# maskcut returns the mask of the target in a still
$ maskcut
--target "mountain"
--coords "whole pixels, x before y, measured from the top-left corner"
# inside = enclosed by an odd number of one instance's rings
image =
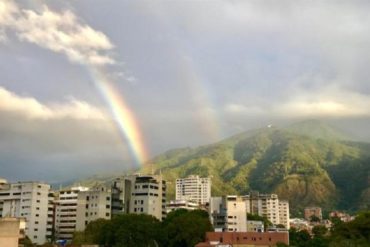
[[[335,208],[354,210],[370,206],[370,144],[345,140],[345,136],[332,127],[321,122],[311,120],[295,124],[285,128],[265,128],[244,132],[214,144],[193,148],[187,148],[171,150],[160,155],[151,160],[151,165],[140,169],[145,173],[153,171],[157,173],[161,172],[168,182],[168,191],[169,197],[174,198],[175,179],[193,174],[212,177],[212,195],[243,194],[255,189],[264,193],[276,193],[281,198],[289,200],[292,212],[296,214],[302,210],[304,206],[315,205],[320,206],[327,210]]]

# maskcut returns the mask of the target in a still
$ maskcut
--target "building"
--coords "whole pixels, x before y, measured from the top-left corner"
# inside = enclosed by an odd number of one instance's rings
[[[285,200],[279,200],[279,204],[278,202],[279,208],[279,224],[284,225],[286,229],[290,229],[290,219],[289,202]]]
[[[289,245],[289,232],[266,232],[262,233],[258,232],[206,232],[206,238],[205,242],[199,243],[194,247],[244,247],[244,246],[248,247],[265,246],[263,247],[275,246],[279,243],[283,243]]]
[[[355,217],[343,212],[337,211],[333,211],[329,213],[329,217],[332,218],[338,218],[342,221],[344,222],[348,222],[352,221]]]
[[[265,231],[264,226],[264,222],[262,221],[251,220],[247,220],[247,232],[263,232]]]
[[[222,198],[220,197],[212,197],[209,204],[209,213],[211,218],[211,222],[215,229],[222,229],[222,231],[242,231],[246,231],[247,220],[246,217],[247,214],[254,214],[265,217],[275,225],[283,224],[286,229],[290,229],[289,218],[289,202],[284,200],[279,200],[277,194],[260,194],[257,192],[253,192],[244,196],[226,196]]]
[[[220,231],[235,231],[239,232],[247,230],[247,217],[246,204],[242,197],[233,195],[221,197],[212,198],[210,201],[209,212],[214,228]]]
[[[39,182],[27,182],[7,183],[4,180],[0,182],[0,216],[5,217],[24,218],[26,223],[25,228],[25,233],[33,243],[42,244],[52,237],[53,231],[54,207],[54,199],[50,189],[50,185]]]
[[[255,191],[248,194],[242,197],[246,202],[247,211],[248,213],[266,217],[267,219],[275,225],[279,225],[280,224],[284,225],[286,229],[290,229],[289,220],[290,216],[289,215],[289,202],[285,200],[280,200],[276,194],[261,194]]]
[[[134,177],[131,184],[130,189],[129,202],[126,201],[126,204],[129,205],[129,213],[133,213],[140,214],[142,213],[154,216],[155,217],[160,220],[164,219],[166,215],[166,183],[161,176],[151,175],[139,175]]]
[[[166,204],[166,210],[167,214],[175,210],[180,209],[192,210],[201,209],[205,210],[205,208],[198,204],[199,203],[183,200],[173,200]]]
[[[0,218],[0,246],[9,247],[18,247],[19,245],[19,240],[25,237],[25,219],[23,218],[10,218],[6,217],[4,218]]]
[[[79,192],[84,191],[88,191],[87,187],[77,186],[79,187],[74,187],[67,189],[62,190],[57,194],[56,205],[55,230],[56,238],[66,240],[72,240],[73,234],[76,230],[77,220],[77,214],[78,196]]]
[[[111,219],[112,211],[112,192],[111,188],[103,185],[99,185],[84,191],[79,191],[77,197],[76,225],[76,230],[81,231],[85,230],[86,225],[92,221],[99,219]]]
[[[211,196],[211,180],[209,177],[201,178],[202,177],[192,175],[186,178],[177,179],[176,182],[176,200],[184,200],[194,202],[196,202],[202,205],[208,204]]]
[[[304,216],[306,220],[311,221],[311,217],[313,216],[317,217],[321,222],[322,218],[322,209],[319,207],[306,207],[304,210]]]
[[[160,220],[164,219],[166,215],[166,181],[162,179],[162,175],[146,175],[134,174],[136,175],[127,176],[117,179],[114,183],[114,189],[116,192],[113,196],[113,214],[131,213],[138,214],[146,214],[151,215]]]

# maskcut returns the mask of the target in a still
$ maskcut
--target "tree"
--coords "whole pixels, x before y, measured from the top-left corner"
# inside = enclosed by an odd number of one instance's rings
[[[268,227],[273,225],[272,222],[268,220],[266,216],[261,216],[257,214],[253,214],[247,213],[247,220],[263,221],[265,232]]]
[[[313,215],[311,216],[310,217],[310,222],[320,222],[321,221],[320,218],[314,215]]]
[[[191,211],[180,209],[181,210],[176,210],[168,214],[167,218],[163,222],[162,224],[165,236],[162,246],[175,247],[191,247],[200,242],[204,240],[206,231],[213,231],[213,228],[209,220],[209,216],[207,212],[202,210],[195,210]]]
[[[312,234],[313,233],[315,237],[321,237],[325,236],[328,231],[328,229],[323,225],[316,225],[318,226],[314,226],[312,230]]]

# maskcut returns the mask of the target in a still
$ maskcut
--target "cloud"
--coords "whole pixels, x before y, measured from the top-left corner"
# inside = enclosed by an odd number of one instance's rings
[[[115,60],[107,53],[114,47],[106,35],[101,32],[97,31],[85,24],[70,10],[66,10],[60,13],[52,11],[45,5],[38,11],[27,9],[22,9],[12,1],[8,0],[4,2],[0,3],[0,26],[1,30],[9,29],[15,32],[20,40],[24,40],[55,52],[65,54],[71,61],[84,64],[101,65],[114,64]],[[5,36],[1,36],[3,41]]]
[[[65,103],[51,103],[50,105],[46,105],[41,103],[34,98],[30,97],[19,96],[9,91],[2,87],[0,87],[0,111],[16,112],[30,118],[49,119],[58,119],[65,118],[103,120],[108,121],[109,119],[106,113],[102,110],[90,105],[86,102],[81,101],[73,99]]]
[[[108,170],[124,170],[132,167],[132,161],[128,149],[122,141],[112,120],[100,109],[85,102],[74,100],[69,100],[65,102],[51,103],[41,103],[35,98],[20,96],[0,87],[0,157],[0,168],[2,176],[12,179],[42,179],[63,181],[67,179]],[[70,175],[73,169],[74,174]]]

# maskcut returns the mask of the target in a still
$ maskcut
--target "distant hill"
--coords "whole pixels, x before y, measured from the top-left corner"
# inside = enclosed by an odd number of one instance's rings
[[[266,193],[277,193],[279,197],[290,201],[291,210],[296,216],[305,206],[314,205],[320,206],[327,210],[335,208],[347,210],[357,210],[361,208],[370,208],[370,143],[364,143],[349,141],[346,135],[321,121],[310,120],[291,125],[284,128],[268,127],[244,132],[216,143],[195,148],[186,148],[170,150],[156,157],[149,162],[150,164],[141,169],[141,173],[161,172],[168,183],[168,198],[174,198],[175,179],[193,174],[212,177],[212,194],[216,196],[228,194],[244,194],[252,190],[256,190]],[[110,181],[113,176],[104,178],[95,177],[80,183],[90,185],[98,181]]]
[[[330,126],[322,122],[311,120],[291,125],[281,129],[272,127],[249,131],[234,136],[217,143],[196,148],[188,148],[171,150],[156,157],[151,161],[152,165],[142,169],[142,172],[150,172],[153,168],[155,172],[161,172],[169,183],[168,193],[170,197],[174,197],[174,182],[176,178],[183,177],[193,174],[212,177],[212,195],[237,194],[244,194],[251,190],[257,190],[268,193],[277,193],[279,197],[290,200],[292,212],[301,211],[303,207],[310,205],[320,206],[325,209],[338,208],[350,210],[355,210],[362,207],[369,207],[370,181],[370,144],[346,141],[345,136]]]

